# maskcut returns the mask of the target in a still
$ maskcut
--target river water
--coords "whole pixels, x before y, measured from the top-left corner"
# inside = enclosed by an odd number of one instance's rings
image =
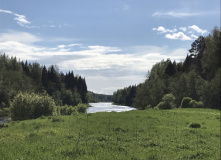
[[[110,102],[105,102],[107,103],[101,102],[103,103],[99,102],[101,103],[88,103],[93,107],[89,107],[87,110],[87,113],[105,112],[121,112],[133,110],[136,110],[136,108],[125,106],[118,105],[114,105]]]

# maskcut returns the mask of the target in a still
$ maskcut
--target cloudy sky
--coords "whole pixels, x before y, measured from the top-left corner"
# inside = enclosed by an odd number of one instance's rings
[[[82,0],[39,0],[35,1],[25,0],[0,0],[0,53],[5,53],[8,55],[32,62],[37,62],[43,65],[49,66],[53,64],[58,65],[60,70],[64,73],[72,69],[75,74],[79,74],[86,78],[88,89],[97,93],[111,94],[118,89],[143,82],[147,71],[151,69],[152,65],[156,63],[169,58],[178,62],[183,60],[187,54],[192,42],[200,35],[207,36],[215,26],[220,26],[220,0],[165,0]]]

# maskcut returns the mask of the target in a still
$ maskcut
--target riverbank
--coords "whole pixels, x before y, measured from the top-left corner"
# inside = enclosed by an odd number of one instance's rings
[[[116,113],[117,112],[107,112],[88,114],[80,114],[68,116],[47,117],[43,117],[33,120],[18,121],[9,123],[7,127],[2,127],[0,131],[0,146],[1,159],[51,159],[55,160],[60,159],[80,159],[87,160],[100,159],[117,160],[140,159],[220,159],[220,113],[218,110],[204,109],[173,109],[171,110],[160,110],[132,111]]]

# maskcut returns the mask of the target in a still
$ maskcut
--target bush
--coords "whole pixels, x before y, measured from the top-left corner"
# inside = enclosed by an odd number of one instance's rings
[[[156,108],[161,109],[168,109],[168,107],[165,102],[160,102],[156,107]]]
[[[8,108],[2,108],[4,109],[0,109],[0,117],[6,117],[10,116],[10,109]]]
[[[86,113],[86,111],[89,106],[85,104],[79,103],[76,107],[78,112],[81,113]]]
[[[203,108],[204,106],[203,102],[201,101],[199,101],[198,104],[198,108]]]
[[[80,113],[86,113],[86,111],[89,106],[86,104],[79,103],[78,105],[73,107],[74,106],[67,106],[69,105],[61,106],[57,106],[55,107],[55,111],[54,115],[72,115]]]
[[[26,93],[19,92],[15,97],[12,102],[11,105],[11,116],[12,120],[23,120],[37,118],[41,116],[45,116],[52,115],[53,109],[55,107],[55,103],[53,99],[48,95],[46,93],[42,94]]]
[[[151,109],[153,107],[149,104],[148,104],[145,109]]]
[[[73,107],[71,106],[66,105],[64,106],[56,106],[55,110],[55,114],[53,115],[69,115],[78,114],[78,112],[76,108],[77,107]]]
[[[198,102],[195,100],[191,100],[189,104],[190,106],[190,108],[198,108]]]
[[[193,100],[189,97],[184,97],[181,103],[181,108],[203,108],[203,102],[201,101],[197,102],[199,101]]]
[[[181,102],[181,106],[179,107],[184,108],[191,108],[190,102],[192,101],[192,98],[188,97],[184,97]]]
[[[168,94],[164,95],[164,97],[162,98],[162,102],[159,103],[156,107],[156,108],[161,109],[170,109],[175,108],[174,102],[175,100],[175,98],[173,94]]]

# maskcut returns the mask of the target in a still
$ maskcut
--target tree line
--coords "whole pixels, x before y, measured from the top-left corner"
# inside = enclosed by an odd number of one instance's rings
[[[200,36],[192,43],[188,53],[184,61],[178,63],[169,59],[163,60],[152,67],[151,71],[148,71],[146,80],[138,85],[126,87],[126,88],[117,90],[113,95],[113,102],[117,104],[131,106],[135,107],[139,109],[154,108],[155,106],[159,106],[158,104],[169,95],[173,97],[174,95],[174,105],[178,108],[181,104],[182,100],[188,97],[196,102],[199,101],[199,106],[203,106],[209,108],[215,108],[220,109],[220,86],[221,82],[220,77],[221,67],[220,63],[221,45],[221,28],[215,27],[209,35],[205,37]]]
[[[91,102],[95,103],[98,102],[112,102],[112,98],[113,96],[112,95],[98,94],[91,91],[88,91],[88,101]]]
[[[33,93],[31,92],[38,93],[43,93],[45,92],[52,97],[57,105],[70,105],[74,106],[80,103],[88,103],[87,87],[85,79],[78,75],[74,75],[73,70],[66,73],[59,72],[58,66],[52,65],[46,69],[46,66],[42,66],[38,63],[34,62],[30,63],[18,60],[16,57],[10,57],[5,54],[0,54],[0,108],[9,107],[11,102],[18,93],[18,91],[26,92]]]

